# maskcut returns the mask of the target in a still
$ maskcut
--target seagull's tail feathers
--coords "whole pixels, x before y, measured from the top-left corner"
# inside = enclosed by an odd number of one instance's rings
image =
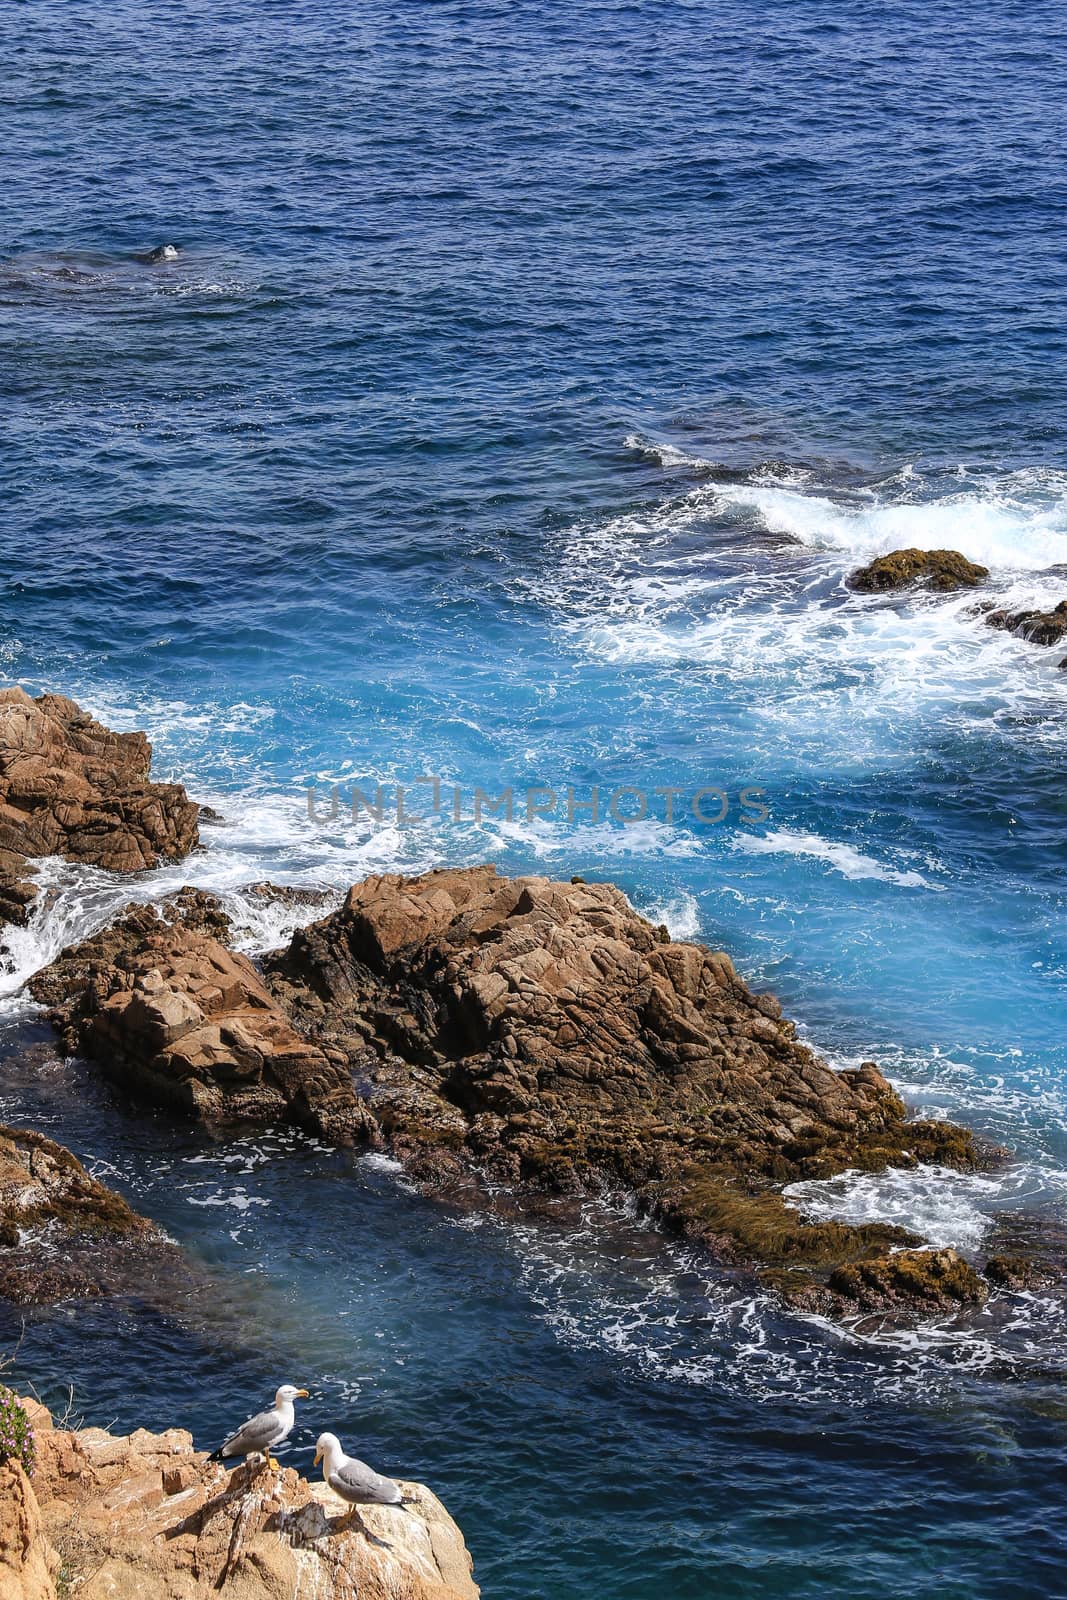
[[[221,1446],[217,1449],[208,1455],[208,1461],[213,1462],[220,1462],[225,1460],[225,1446]]]

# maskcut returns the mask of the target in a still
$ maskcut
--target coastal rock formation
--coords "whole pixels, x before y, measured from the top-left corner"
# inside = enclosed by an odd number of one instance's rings
[[[1016,635],[1032,643],[1049,646],[1060,642],[1067,634],[1067,598],[1051,610],[1045,611],[1035,608],[1012,611],[1001,609],[988,611],[985,618],[987,625]]]
[[[913,547],[895,551],[879,557],[853,573],[848,580],[849,587],[860,592],[873,593],[918,586],[942,592],[976,586],[989,576],[988,569],[970,561],[958,552],[950,550],[924,551]]]
[[[21,1305],[40,1304],[62,1299],[113,1292],[140,1276],[149,1255],[169,1248],[151,1224],[131,1210],[126,1201],[90,1176],[72,1152],[34,1131],[0,1126],[0,1297]]]
[[[223,944],[230,922],[212,896],[185,889],[161,907],[130,905],[121,920],[79,946],[69,948],[31,980],[30,993],[45,1006],[68,1051],[96,1059],[106,1074],[137,1096],[211,1125],[292,1121],[338,1144],[368,1137],[374,1128],[353,1087],[348,1067],[297,1035],[249,960]]]
[[[29,858],[56,855],[116,872],[134,872],[185,856],[197,843],[198,809],[180,785],[149,782],[151,745],[142,732],[114,734],[62,695],[44,695],[34,700],[20,688],[0,689],[0,921],[23,923],[36,896]]]
[[[0,1597],[4,1600],[57,1600],[56,1582],[61,1573],[62,1561],[45,1534],[39,1505],[29,1478],[18,1462],[10,1460],[0,1465]]]
[[[783,1292],[799,1292],[837,1268],[922,1242],[901,1228],[805,1222],[776,1192],[787,1181],[928,1161],[968,1168],[981,1159],[969,1132],[944,1122],[908,1122],[903,1103],[873,1063],[836,1073],[804,1045],[772,996],[753,994],[722,953],[671,938],[637,914],[614,886],[504,877],[487,866],[415,877],[377,876],[353,887],[342,910],[296,933],[289,948],[266,962],[267,982],[300,1031],[330,1054],[347,1060],[390,1147],[422,1173],[444,1175],[466,1164],[505,1179],[566,1191],[623,1187],[638,1194],[652,1213],[725,1259],[771,1268]]]
[[[354,886],[342,908],[303,929],[259,971],[227,946],[230,924],[215,897],[187,888],[160,908],[132,905],[115,925],[62,955],[29,985],[69,1050],[89,1056],[132,1092],[212,1124],[292,1120],[335,1142],[386,1145],[428,1183],[445,1184],[470,1172],[553,1193],[630,1191],[665,1225],[800,1302],[834,1310],[942,1306],[950,1300],[980,1302],[988,1290],[977,1273],[949,1251],[938,1266],[918,1236],[893,1225],[806,1221],[780,1192],[789,1182],[927,1161],[968,1169],[989,1158],[965,1130],[943,1122],[908,1121],[904,1104],[873,1063],[836,1073],[801,1042],[774,997],[752,993],[723,953],[679,942],[638,915],[615,887],[532,877],[506,879],[489,866],[414,877],[378,876]]]
[[[343,1524],[349,1509],[322,1484],[311,1485],[290,1468],[277,1473],[242,1465],[232,1472],[193,1449],[191,1435],[176,1428],[159,1435],[140,1430],[122,1437],[94,1427],[72,1432],[56,1429],[44,1408],[24,1400],[36,1433],[37,1460],[31,1485],[18,1468],[0,1468],[0,1591],[7,1600],[57,1600],[70,1593],[86,1600],[267,1600],[478,1600],[471,1561],[458,1528],[436,1497],[422,1485],[404,1483],[408,1509],[367,1507],[362,1516],[372,1537]],[[16,1493],[5,1495],[3,1473],[15,1478]]]

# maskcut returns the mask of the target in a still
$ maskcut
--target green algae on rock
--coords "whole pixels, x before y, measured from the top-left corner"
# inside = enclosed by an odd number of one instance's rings
[[[111,1292],[133,1264],[143,1262],[146,1250],[168,1248],[152,1224],[134,1212],[123,1198],[92,1177],[71,1151],[33,1130],[0,1126],[0,1296],[18,1304],[41,1304],[56,1300]]]
[[[913,586],[919,586],[941,592],[948,592],[961,588],[977,586],[989,576],[988,568],[972,562],[958,552],[951,550],[925,550],[909,547],[876,558],[866,566],[853,572],[848,580],[848,586],[856,591],[870,593],[896,590]]]

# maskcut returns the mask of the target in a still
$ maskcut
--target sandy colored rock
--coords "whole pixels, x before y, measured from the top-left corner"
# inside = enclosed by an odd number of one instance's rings
[[[38,1459],[29,1496],[13,1508],[0,1493],[0,1578],[11,1583],[11,1600],[58,1600],[54,1581],[60,1559],[65,1591],[87,1600],[337,1600],[478,1600],[471,1560],[459,1530],[437,1498],[420,1484],[403,1484],[409,1509],[367,1508],[363,1518],[372,1537],[343,1523],[348,1511],[323,1484],[311,1485],[290,1468],[278,1473],[241,1466],[231,1472],[193,1450],[191,1436],[183,1430],[115,1436],[100,1429],[56,1430],[36,1407]]]
[[[391,1148],[423,1175],[444,1175],[462,1163],[504,1180],[564,1191],[627,1189],[670,1226],[727,1259],[824,1279],[835,1267],[922,1242],[899,1227],[807,1223],[777,1193],[786,1182],[927,1160],[967,1168],[981,1159],[968,1132],[947,1123],[909,1122],[903,1103],[873,1063],[837,1073],[801,1042],[774,997],[752,993],[724,953],[670,938],[639,915],[613,885],[501,877],[488,866],[407,878],[372,877],[352,889],[342,910],[298,932],[287,949],[264,964],[268,983],[301,1032],[350,1065]]]
[[[150,782],[151,745],[142,732],[116,734],[101,725],[68,698],[52,694],[33,699],[20,688],[0,689],[0,921],[23,923],[36,895],[31,858],[56,855],[116,872],[136,872],[185,855],[198,843],[198,810],[181,785]]]
[[[10,1461],[0,1466],[0,1600],[56,1600],[55,1582],[61,1567],[61,1559],[45,1535],[39,1506],[29,1479],[18,1463]]]
[[[30,982],[31,994],[44,1004],[68,1051],[91,1057],[112,1078],[137,1096],[212,1125],[293,1121],[337,1144],[368,1137],[374,1129],[355,1092],[348,1070],[298,1035],[248,958],[225,947],[228,922],[213,897],[186,889],[159,908],[131,905],[122,919],[82,945],[69,948]]]
[[[946,592],[979,585],[990,575],[987,568],[972,562],[955,550],[927,551],[912,547],[895,551],[879,557],[853,573],[848,580],[849,587],[860,592],[884,592],[915,586]]]

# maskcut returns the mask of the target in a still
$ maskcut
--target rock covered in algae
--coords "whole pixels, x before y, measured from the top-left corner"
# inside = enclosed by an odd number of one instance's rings
[[[942,592],[977,586],[989,576],[988,568],[970,561],[956,550],[925,550],[909,547],[876,558],[866,566],[854,571],[848,580],[849,587],[859,592],[876,593],[918,586]]]

